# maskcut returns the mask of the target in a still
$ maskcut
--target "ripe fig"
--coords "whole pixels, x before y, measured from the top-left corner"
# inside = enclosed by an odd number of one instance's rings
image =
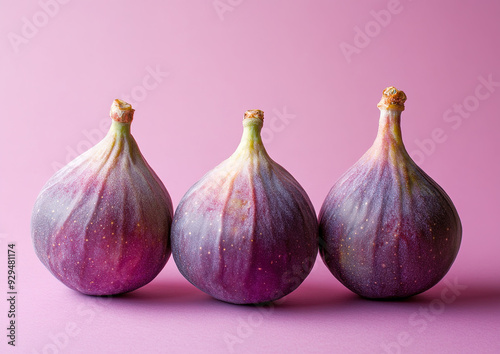
[[[130,105],[120,100],[115,100],[111,108],[112,125],[102,141],[72,161],[52,176],[43,188],[35,203],[31,220],[32,238],[37,256],[56,278],[69,287],[82,293],[92,295],[112,295],[134,290],[150,282],[162,270],[170,255],[169,233],[173,216],[173,206],[166,188],[144,158],[130,132],[134,111]]]
[[[265,149],[260,135],[264,117],[261,110],[250,110],[245,113],[243,135],[239,146],[231,156],[209,172],[199,181],[189,189],[180,202],[175,212],[171,238],[173,258],[184,277],[199,289],[220,300],[237,304],[251,304],[272,301],[287,295],[299,286],[312,269],[318,250],[318,227],[316,214],[306,193],[295,179],[282,167],[271,159]]]
[[[402,298],[420,293],[432,287],[443,278],[456,258],[461,243],[462,227],[458,214],[451,200],[441,187],[426,174],[409,156],[402,141],[400,119],[407,95],[392,86],[384,90],[382,99],[378,105],[381,112],[377,137],[371,147],[334,185],[327,196],[319,215],[320,229],[320,253],[323,260],[335,277],[352,291],[366,298]]]

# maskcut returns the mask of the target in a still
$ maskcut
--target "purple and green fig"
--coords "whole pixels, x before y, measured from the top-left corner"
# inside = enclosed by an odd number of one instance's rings
[[[112,123],[109,131],[102,141],[72,161],[52,176],[43,188],[35,203],[31,219],[32,237],[36,254],[53,275],[70,288],[89,295],[110,295],[124,293],[137,289],[153,280],[163,268],[170,255],[169,233],[173,216],[173,206],[166,188],[144,158],[130,132],[134,111],[130,105],[120,100],[115,100],[111,108]]]
[[[258,109],[245,112],[243,136],[237,150],[226,160],[209,172],[190,188],[180,202],[175,212],[171,237],[173,258],[184,277],[202,291],[222,301],[238,304],[254,304],[272,301],[287,295],[299,286],[312,269],[318,252],[318,226],[316,214],[306,193],[295,179],[282,167],[271,159],[263,145],[260,134],[263,125],[264,113]]]
[[[409,297],[427,290],[439,282],[449,270],[457,255],[461,243],[462,227],[458,214],[451,200],[444,190],[423,171],[409,156],[402,141],[400,119],[407,96],[392,86],[384,90],[382,99],[378,105],[381,112],[377,137],[371,147],[334,185],[325,200],[319,215],[320,231],[320,254],[324,262],[335,277],[350,290],[364,297],[377,299]]]

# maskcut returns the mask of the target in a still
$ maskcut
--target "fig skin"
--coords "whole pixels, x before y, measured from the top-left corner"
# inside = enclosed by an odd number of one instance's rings
[[[318,227],[316,213],[306,193],[299,184],[286,170],[271,159],[264,148],[260,136],[263,118],[252,118],[252,114],[260,116],[262,111],[247,111],[247,116],[244,120],[244,132],[240,145],[234,154],[208,173],[188,190],[176,209],[172,229],[172,254],[178,268],[185,278],[198,288],[217,299],[236,304],[254,304],[272,301],[287,295],[299,286],[312,269],[318,252]]]
[[[32,238],[37,256],[54,276],[70,288],[89,295],[112,295],[132,291],[150,282],[164,267],[170,255],[169,233],[173,214],[173,206],[166,188],[145,160],[130,132],[133,109],[122,101],[116,99],[111,114],[113,121],[109,131],[102,141],[72,161],[49,179],[36,200],[32,216]]]
[[[400,118],[406,97],[403,92],[391,87],[384,91],[384,96],[379,106],[381,113],[378,134],[373,146],[333,185],[319,213],[320,233],[320,254],[324,262],[335,277],[350,290],[364,297],[373,299],[404,298],[427,290],[439,282],[449,270],[457,255],[461,242],[462,228],[459,216],[451,200],[441,187],[416,165],[407,152],[401,139]]]

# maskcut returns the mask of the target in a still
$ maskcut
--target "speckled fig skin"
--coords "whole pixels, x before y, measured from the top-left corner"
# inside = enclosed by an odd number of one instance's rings
[[[111,110],[112,124],[107,136],[95,146],[72,161],[49,179],[36,200],[32,216],[32,238],[36,254],[53,275],[70,288],[89,295],[114,295],[134,290],[150,282],[162,270],[170,255],[169,233],[173,214],[172,202],[163,184],[145,160],[130,132],[130,126],[134,110],[123,101],[115,100]]]
[[[403,298],[423,292],[438,283],[448,271],[457,255],[461,241],[462,229],[460,219],[451,200],[440,186],[415,164],[406,151],[401,138],[400,117],[406,97],[402,91],[390,87],[385,90],[379,106],[381,113],[377,138],[372,146],[335,184],[330,191],[319,214],[320,230],[320,255],[334,276],[353,292],[368,298]]]
[[[217,299],[236,304],[251,304],[272,301],[287,295],[300,285],[311,270],[318,252],[318,227],[316,215],[307,194],[298,183],[286,170],[271,159],[264,148],[260,136],[263,120],[263,111],[248,111],[243,122],[244,132],[240,145],[233,155],[209,172],[186,193],[177,207],[172,228],[172,249],[173,257],[181,273],[194,285]]]

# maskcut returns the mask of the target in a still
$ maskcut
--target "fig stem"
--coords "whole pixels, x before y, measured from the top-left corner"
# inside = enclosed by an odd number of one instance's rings
[[[403,145],[400,123],[401,116],[401,112],[405,109],[404,104],[407,98],[404,92],[392,86],[385,88],[381,99],[377,106],[380,110],[380,115],[378,132],[376,141],[380,142],[383,145],[387,144],[392,145],[392,144]]]
[[[381,110],[397,110],[402,111],[405,109],[404,104],[407,98],[406,94],[403,91],[399,90],[392,86],[386,88],[383,92],[382,98],[381,99],[377,106]]]
[[[379,125],[377,137],[381,142],[401,144],[403,144],[400,122],[401,120],[401,110],[393,109],[386,110],[382,109],[380,113]]]
[[[112,104],[110,111],[110,116],[112,120],[121,123],[132,123],[133,117],[135,111],[130,104],[124,101],[119,99],[115,99]]]
[[[263,126],[264,112],[260,110],[249,110],[245,112],[243,123],[243,133],[240,144],[239,143],[238,151],[245,150],[253,150],[257,148],[257,147],[265,152],[265,149],[261,137],[260,133]]]
[[[111,124],[110,131],[112,134],[116,134],[116,133],[120,134],[124,134],[126,135],[130,134],[131,123],[123,123],[113,120]]]
[[[254,110],[248,110],[245,112],[244,119],[255,118],[259,119],[264,120],[264,112],[261,110],[256,109]]]

